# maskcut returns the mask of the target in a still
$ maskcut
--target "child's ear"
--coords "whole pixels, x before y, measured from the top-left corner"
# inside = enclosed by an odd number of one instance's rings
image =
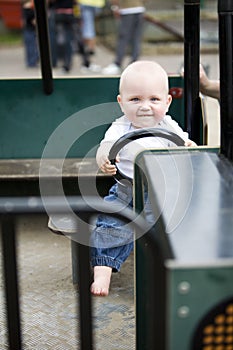
[[[165,112],[168,112],[170,105],[172,101],[172,97],[169,93],[167,99],[167,111]]]
[[[172,101],[172,95],[168,94],[168,100],[167,98],[168,103],[169,107]]]
[[[120,93],[117,97],[117,101],[119,104],[122,111],[123,113],[124,111],[123,110],[122,101]]]
[[[117,95],[117,102],[120,103],[121,103],[121,95],[119,95],[121,94]]]

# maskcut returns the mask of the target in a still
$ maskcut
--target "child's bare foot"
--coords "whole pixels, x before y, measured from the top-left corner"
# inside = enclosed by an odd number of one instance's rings
[[[96,296],[107,296],[109,293],[109,288],[111,279],[112,269],[111,267],[105,266],[95,266],[94,269],[94,281],[92,284],[90,289],[92,294]]]

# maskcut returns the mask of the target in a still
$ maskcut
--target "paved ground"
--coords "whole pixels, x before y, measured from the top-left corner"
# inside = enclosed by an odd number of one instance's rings
[[[77,291],[72,283],[71,274],[70,240],[65,237],[55,235],[47,229],[47,218],[43,216],[29,219],[23,217],[18,222],[18,242],[19,276],[21,300],[23,344],[23,350],[66,350],[79,349],[79,343],[77,339],[79,320],[77,316]],[[114,274],[110,295],[105,298],[93,298],[94,328],[94,338],[96,342],[95,350],[106,349],[110,350],[123,349],[135,350],[135,334],[134,293],[133,270],[133,256],[132,254],[119,274]],[[0,280],[0,350],[8,350],[6,336],[4,300],[2,280]]]

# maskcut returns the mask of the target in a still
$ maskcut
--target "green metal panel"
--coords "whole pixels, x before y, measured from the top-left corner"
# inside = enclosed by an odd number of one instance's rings
[[[233,261],[232,210],[233,206],[232,185],[232,164],[217,155],[219,148],[200,147],[194,148],[163,150],[147,150],[138,155],[135,162],[135,206],[139,213],[143,208],[143,185],[147,182],[149,195],[154,215],[158,218],[153,226],[154,232],[145,235],[136,241],[136,288],[137,334],[137,349],[149,350],[154,348],[155,343],[157,350],[195,350],[204,349],[204,338],[203,325],[207,320],[212,326],[214,312],[231,299],[231,306],[233,301]],[[168,230],[166,226],[170,217],[170,212],[166,209],[170,206],[173,211],[177,208],[181,214],[172,229]],[[183,211],[182,206],[185,201],[185,197],[175,197],[174,193],[186,191],[192,189],[188,204]],[[175,180],[175,167],[179,170],[180,191]],[[187,166],[187,159],[191,160],[192,167],[190,176]],[[160,190],[165,183],[166,189],[163,197]],[[202,335],[203,346],[198,347]],[[175,166],[170,166],[172,156]],[[188,182],[192,176],[192,185]],[[168,256],[170,246],[172,254]],[[166,205],[164,205],[164,197],[166,197]],[[175,199],[175,205],[171,198]]]
[[[89,156],[93,156],[98,145],[110,123],[117,117],[122,114],[116,100],[118,89],[119,77],[91,77],[89,78],[80,78],[54,79],[54,92],[50,95],[45,95],[43,92],[41,79],[28,79],[0,80],[0,88],[1,92],[0,101],[1,108],[0,125],[0,159],[35,158],[40,158],[47,143],[54,131],[60,126],[66,125],[70,117],[75,116],[75,121],[68,130],[68,135],[62,134],[63,130],[62,128],[58,134],[58,141],[48,154],[49,157],[62,157],[62,148],[69,138],[75,137],[75,134],[85,134],[71,145],[69,149],[68,157],[82,157],[90,150]],[[174,99],[169,112],[180,124],[183,128],[184,123],[183,104],[183,98]],[[183,80],[180,76],[175,77],[169,77],[170,83],[170,87],[174,87],[182,88]],[[66,127],[64,132],[67,133]]]
[[[173,95],[173,100],[168,112],[179,124],[183,129],[185,128],[185,124],[184,105],[183,86],[184,84],[183,78],[179,76],[170,76],[169,79],[169,85],[170,89],[175,88],[176,88],[180,89],[181,93],[181,95],[176,98]]]
[[[99,79],[91,78],[83,79],[58,79],[54,80],[54,93],[48,96],[43,93],[42,88],[41,80],[0,80],[1,99],[0,158],[40,158],[47,141],[56,128],[64,121],[75,113],[89,107],[108,102],[115,102],[118,89],[118,80],[103,78]],[[102,137],[108,125],[120,112],[116,102],[115,110],[110,111],[107,109],[108,115],[105,116],[107,125],[100,126],[97,131],[91,133],[85,137],[80,146],[70,153],[70,156],[82,156],[85,148],[97,144]],[[80,113],[77,117],[76,127],[82,127],[86,130],[90,129],[93,122],[99,116],[94,114],[95,110],[93,106],[91,116],[86,113],[83,119]],[[56,149],[54,156],[60,157]]]
[[[172,268],[168,270],[168,287],[167,291],[168,295],[168,312],[167,316],[168,324],[167,323],[169,336],[167,349],[172,350],[191,350],[195,331],[204,316],[208,313],[220,303],[233,296],[233,285],[232,281],[233,271],[233,262],[228,267],[227,262],[224,264],[214,265],[196,267]]]

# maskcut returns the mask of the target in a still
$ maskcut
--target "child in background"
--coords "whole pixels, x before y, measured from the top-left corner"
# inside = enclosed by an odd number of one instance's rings
[[[194,142],[188,139],[188,134],[182,130],[179,126],[167,113],[173,97],[169,94],[168,77],[164,69],[157,63],[150,61],[137,61],[129,65],[123,72],[121,76],[117,100],[124,115],[120,118],[116,119],[107,131],[97,151],[96,157],[98,165],[102,172],[112,175],[116,174],[116,167],[110,163],[108,158],[109,150],[116,140],[128,132],[142,128],[154,128],[159,127],[174,132],[184,139],[186,146],[197,146]],[[91,236],[91,263],[94,269],[94,281],[91,286],[91,292],[93,295],[104,296],[108,296],[112,272],[120,271],[121,265],[127,258],[132,251],[134,242],[133,231],[126,229],[123,223],[118,220],[106,215],[100,215],[97,219],[96,226]],[[162,138],[152,137],[148,137],[133,142],[124,147],[119,153],[118,162],[118,169],[129,177],[133,178],[133,162],[136,155],[139,151],[148,148],[166,148],[176,145],[170,141]],[[115,183],[111,188],[108,195],[105,200],[111,202],[116,202],[126,207],[133,207],[133,202],[132,185],[124,186],[119,183]],[[153,215],[151,211],[149,202],[147,197],[146,202],[147,220],[153,222]]]

